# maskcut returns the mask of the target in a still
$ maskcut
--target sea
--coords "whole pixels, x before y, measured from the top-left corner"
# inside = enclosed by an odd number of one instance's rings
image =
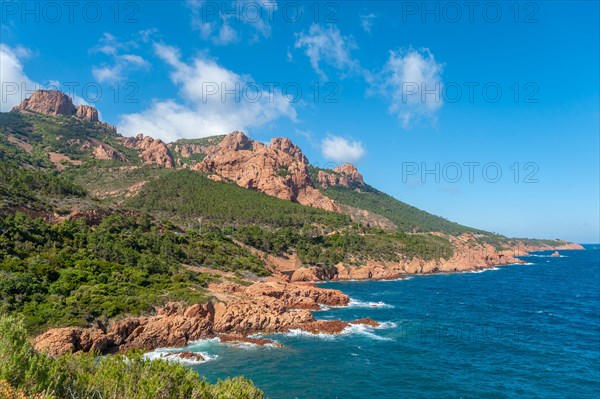
[[[262,335],[281,343],[283,347],[238,346],[222,344],[216,339],[195,342],[185,349],[204,354],[207,362],[187,365],[212,382],[228,377],[242,375],[249,378],[271,398],[555,398],[600,398],[600,245],[586,245],[585,251],[560,251],[561,257],[551,257],[553,251],[537,252],[522,258],[527,264],[503,266],[480,272],[415,276],[395,281],[328,282],[319,286],[341,290],[352,298],[350,306],[337,308],[325,307],[315,313],[315,318],[350,320],[369,317],[381,323],[379,328],[352,326],[339,335],[316,335],[295,331],[284,334]]]

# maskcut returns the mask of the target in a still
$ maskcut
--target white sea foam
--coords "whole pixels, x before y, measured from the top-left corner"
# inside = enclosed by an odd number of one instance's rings
[[[367,302],[359,300],[351,299],[348,305],[348,307],[359,308],[394,308],[393,306],[385,303],[381,301],[377,302]]]
[[[361,324],[352,324],[343,329],[340,334],[345,335],[358,335],[365,336],[372,339],[380,341],[390,341],[393,339],[385,337],[382,337],[374,333],[373,330],[376,328]]]
[[[298,329],[292,329],[285,333],[281,333],[285,336],[290,337],[302,337],[317,338],[325,340],[333,340],[336,338],[336,334],[316,333],[317,334]]]
[[[491,268],[482,269],[476,270],[472,270],[461,272],[464,273],[475,274],[482,273],[488,271],[501,270],[497,267],[493,267]]]
[[[377,330],[390,329],[397,327],[397,324],[393,322],[382,322],[377,327],[361,324],[351,324],[344,328],[339,334],[317,333],[316,334],[298,329],[294,329],[282,334],[288,337],[303,337],[314,338],[331,341],[337,339],[338,337],[350,335],[358,335],[363,336],[380,341],[388,341],[392,340],[391,338],[381,337],[373,332]]]
[[[193,351],[193,353],[196,353],[202,356],[205,360],[195,360],[183,358],[180,355],[181,352],[176,352],[171,349],[165,348],[159,348],[152,352],[146,353],[144,357],[151,360],[160,359],[177,362],[187,365],[195,365],[205,363],[212,360],[218,358],[218,355],[211,355],[205,352],[199,352]]]
[[[375,327],[375,329],[392,329],[397,327],[397,323],[393,322],[382,322],[378,325],[380,326]]]

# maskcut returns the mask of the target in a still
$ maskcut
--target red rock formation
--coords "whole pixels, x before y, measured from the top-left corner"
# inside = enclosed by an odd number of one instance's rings
[[[24,100],[17,106],[13,107],[12,112],[34,112],[54,116],[73,116],[89,122],[98,122],[98,112],[96,108],[85,105],[75,107],[70,97],[62,92],[54,90],[37,90],[28,98]]]
[[[348,163],[334,168],[332,172],[329,172],[320,170],[318,173],[318,181],[323,188],[335,186],[352,187],[365,185],[362,175],[358,171],[352,164]]]
[[[78,106],[76,111],[75,116],[83,120],[90,122],[97,122],[99,121],[98,116],[98,112],[96,108],[90,106],[84,105]]]
[[[232,287],[231,291],[237,293],[227,302],[199,304],[186,308],[177,304],[170,304],[158,310],[157,315],[149,317],[128,318],[111,323],[106,331],[92,328],[60,328],[49,330],[35,339],[35,346],[40,351],[45,351],[52,355],[58,355],[69,352],[97,350],[103,353],[126,350],[133,347],[150,350],[160,347],[182,346],[191,340],[220,336],[225,341],[251,342],[246,336],[250,334],[262,332],[285,332],[297,328],[330,333],[340,332],[350,323],[316,321],[307,308],[317,308],[319,304],[344,305],[348,303],[349,297],[336,290],[322,289],[312,285],[301,285],[272,282],[270,283],[257,283],[240,291],[240,287]],[[373,324],[363,320],[356,322],[364,324]],[[252,342],[257,344],[263,344],[269,342]]]
[[[210,150],[206,158],[191,169],[216,174],[233,181],[241,187],[257,190],[278,198],[306,205],[333,211],[339,211],[338,205],[315,189],[309,175],[308,168],[308,161],[299,148],[286,138],[274,138],[268,147],[260,142],[253,141],[241,132],[234,132],[223,139],[221,143]]]
[[[96,159],[103,160],[114,160],[123,162],[127,161],[126,156],[112,147],[105,143],[97,139],[91,138],[90,142],[93,148],[93,154]]]
[[[269,282],[265,283],[256,283],[248,287],[244,292],[251,296],[266,296],[278,299],[283,306],[298,309],[318,309],[320,304],[334,306],[344,306],[348,304],[349,300],[347,296],[336,290],[328,290],[319,288],[313,285],[307,285],[287,284],[279,282]]]
[[[23,100],[20,104],[12,109],[12,112],[30,111],[55,116],[61,115],[64,116],[70,116],[76,113],[76,109],[72,102],[71,98],[64,93],[52,90],[37,90],[27,99]]]
[[[119,139],[123,145],[129,148],[143,151],[138,155],[148,164],[155,164],[167,168],[174,168],[175,165],[172,154],[167,146],[163,141],[158,139],[156,140],[149,136],[144,136],[143,134],[139,134],[135,137],[121,137]]]

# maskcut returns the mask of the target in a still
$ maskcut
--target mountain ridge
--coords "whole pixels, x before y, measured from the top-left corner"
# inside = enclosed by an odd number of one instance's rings
[[[95,108],[87,106],[75,107],[68,96],[58,91],[37,91],[10,112],[20,114],[36,114],[71,117],[86,122],[95,122],[108,129],[107,133],[115,135],[112,143],[102,142],[101,137],[89,138],[84,135],[67,140],[66,146],[78,147],[79,152],[91,149],[90,156],[97,160],[107,160],[134,164],[140,160],[147,165],[155,165],[169,169],[189,169],[205,173],[213,180],[234,183],[244,188],[257,190],[275,197],[309,206],[348,214],[356,221],[392,229],[399,224],[378,213],[375,207],[361,209],[348,201],[340,205],[323,190],[337,187],[350,188],[359,192],[361,188],[369,188],[358,170],[352,164],[344,164],[331,169],[318,169],[315,175],[315,169],[297,146],[288,138],[274,138],[268,146],[253,140],[241,132],[233,132],[227,135],[215,136],[199,139],[180,139],[170,144],[143,134],[131,137],[120,136],[113,127],[94,118],[80,118],[80,114],[99,115]],[[54,158],[60,158],[60,162],[79,163],[57,150]],[[125,148],[137,152],[137,158],[125,155]],[[22,142],[22,137],[9,136]],[[55,140],[60,141],[62,135],[57,135]],[[409,227],[418,230],[418,226],[413,225]],[[465,228],[470,232],[477,229]]]

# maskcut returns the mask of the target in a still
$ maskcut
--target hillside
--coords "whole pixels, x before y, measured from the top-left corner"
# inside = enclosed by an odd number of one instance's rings
[[[114,127],[97,120],[97,111],[90,107],[75,107],[65,94],[40,90],[9,113],[0,113],[0,313],[18,314],[31,334],[66,325],[77,330],[50,330],[50,342],[62,343],[52,350],[86,351],[80,340],[86,334],[102,352],[125,350],[130,346],[151,349],[161,345],[183,345],[192,337],[213,337],[232,332],[245,338],[253,332],[306,328],[317,331],[343,328],[343,324],[330,325],[316,321],[307,309],[347,301],[332,291],[295,283],[300,281],[401,278],[408,274],[466,271],[519,262],[516,257],[538,248],[576,248],[573,244],[555,240],[522,240],[509,238],[466,227],[412,207],[368,185],[354,165],[345,164],[329,170],[312,167],[300,148],[286,138],[276,138],[266,145],[240,133],[167,143],[143,134],[123,138]],[[119,322],[155,326],[144,335],[134,334],[132,328],[119,327]],[[182,321],[190,318],[186,306],[203,328]],[[282,306],[281,297],[291,302]],[[176,331],[165,336],[164,329]]]
[[[398,228],[407,232],[415,231],[424,232],[439,231],[451,234],[477,231],[422,211],[394,199],[360,181],[363,188],[360,193],[347,185],[348,178],[353,179],[351,173],[319,170],[310,166],[300,149],[287,139],[276,139],[267,147],[248,138],[241,133],[198,139],[182,139],[170,144],[141,135],[134,138],[124,138],[117,134],[115,128],[104,123],[69,115],[40,113],[53,92],[42,92],[41,99],[32,98],[14,112],[1,114],[0,119],[3,134],[0,143],[2,150],[2,162],[46,170],[67,170],[68,180],[79,183],[95,197],[110,201],[111,197],[119,201],[132,196],[147,182],[164,173],[145,166],[153,166],[166,169],[191,169],[207,174],[211,179],[229,182],[289,201],[333,211],[354,214],[336,203],[368,211],[373,214],[373,218],[363,217],[362,223]],[[318,184],[327,176],[331,182],[333,175],[342,176],[325,188]],[[67,109],[69,114],[75,112],[71,103],[62,106],[53,104],[56,109]],[[67,96],[57,94],[53,102],[70,102]],[[18,197],[18,189],[6,197]],[[387,223],[372,222],[377,219],[389,221]],[[85,109],[93,115],[97,114]]]

